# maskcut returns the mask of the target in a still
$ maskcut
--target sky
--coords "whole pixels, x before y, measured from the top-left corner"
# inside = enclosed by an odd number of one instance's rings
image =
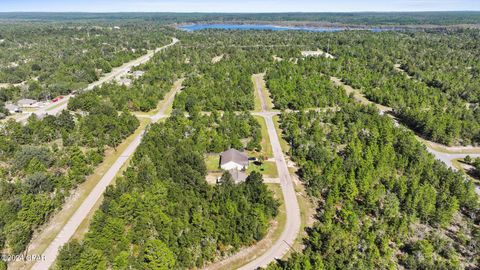
[[[473,10],[480,11],[480,0],[296,0],[292,1],[282,0],[180,0],[0,0],[0,12],[25,11],[52,12],[253,12],[347,12],[370,11],[439,11],[462,10]]]

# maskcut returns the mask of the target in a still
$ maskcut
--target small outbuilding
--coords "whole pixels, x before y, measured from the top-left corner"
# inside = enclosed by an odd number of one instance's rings
[[[133,72],[132,73],[133,77],[137,79],[144,75],[145,72],[140,70],[138,70]]]
[[[232,148],[220,154],[220,165],[221,169],[228,171],[235,169],[239,171],[245,170],[248,166],[249,165],[249,161],[248,156],[244,153]]]
[[[238,183],[245,182],[246,178],[247,178],[247,174],[243,171],[241,171],[237,169],[233,169],[228,171],[232,177],[235,183]]]
[[[22,108],[31,108],[38,107],[38,101],[33,99],[22,99],[17,102],[17,105]]]
[[[127,86],[131,86],[132,82],[132,80],[128,78],[123,77],[121,78],[117,78],[116,81],[121,85]]]
[[[11,114],[15,113],[19,113],[21,112],[20,108],[17,105],[9,103],[7,104],[5,104],[5,109]]]

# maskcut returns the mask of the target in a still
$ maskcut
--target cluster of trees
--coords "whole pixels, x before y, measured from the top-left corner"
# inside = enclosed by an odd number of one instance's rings
[[[478,104],[480,101],[480,45],[477,43],[480,38],[480,32],[473,30],[464,30],[462,31],[448,32],[448,35],[436,35],[421,33],[417,33],[413,36],[415,43],[406,43],[402,49],[404,50],[401,56],[401,68],[411,76],[416,79],[423,81],[428,85],[440,89],[449,96],[454,96],[473,104]],[[428,52],[424,48],[429,48]]]
[[[10,120],[2,126],[0,137],[0,247],[7,248],[12,254],[17,254],[23,251],[28,243],[33,232],[37,227],[46,222],[51,214],[60,207],[72,189],[84,180],[104,158],[104,152],[107,147],[115,147],[127,136],[131,134],[139,125],[139,121],[126,111],[118,115],[110,103],[98,102],[87,107],[81,107],[85,112],[75,114],[70,111],[65,110],[57,116],[47,115],[41,119],[32,115],[25,125]],[[76,104],[77,100],[73,98],[71,104]]]
[[[112,267],[116,269],[179,269],[200,267],[218,257],[230,254],[242,246],[251,244],[261,239],[266,233],[269,221],[277,214],[278,203],[274,200],[271,193],[263,183],[261,174],[252,173],[244,183],[234,184],[230,177],[224,176],[220,185],[212,186],[205,181],[206,169],[203,157],[214,142],[209,134],[218,134],[220,142],[229,142],[222,145],[223,150],[235,144],[233,136],[250,136],[249,127],[252,121],[248,115],[237,116],[232,114],[206,116],[196,115],[188,118],[182,113],[176,112],[164,123],[156,124],[150,127],[124,175],[116,181],[115,187],[108,188],[104,201],[95,215],[88,233],[82,242],[71,242],[62,249],[58,258],[57,269],[106,269]]]
[[[93,92],[90,94],[82,95],[69,100],[68,109],[72,111],[79,111],[87,116],[79,116],[77,120],[79,128],[81,131],[81,137],[76,137],[69,134],[66,140],[75,140],[85,145],[92,147],[97,147],[105,145],[115,147],[123,141],[126,137],[134,132],[139,127],[139,120],[126,109],[119,113],[110,102],[103,100]]]
[[[196,72],[189,76],[184,83],[185,88],[178,96],[174,103],[174,108],[185,110],[189,112],[196,110],[210,111],[215,110],[233,110],[237,111],[253,109],[254,104],[253,99],[253,89],[251,79],[251,75],[254,73],[255,63],[250,60],[247,52],[239,50],[237,52],[224,56],[222,60],[217,63],[213,64],[211,59],[216,55],[203,55],[201,61],[197,62],[195,66]]]
[[[254,109],[254,93],[251,78],[252,74],[261,73],[274,63],[272,56],[276,53],[289,52],[293,55],[295,50],[286,46],[290,40],[275,33],[263,32],[236,32],[203,31],[196,33],[189,33],[185,36],[180,36],[182,41],[179,47],[184,54],[181,58],[191,67],[184,83],[185,88],[177,97],[174,103],[174,108],[188,111],[199,110],[205,111],[220,110],[226,111],[231,110],[237,111],[250,110]],[[212,58],[223,55],[220,61],[213,63]],[[293,42],[302,42],[298,40]]]
[[[480,142],[480,109],[477,103],[478,89],[478,52],[476,40],[478,33],[470,30],[393,32],[348,31],[332,33],[279,32],[238,32],[209,30],[191,34],[181,38],[186,40],[183,48],[186,59],[191,60],[192,72],[186,82],[186,91],[177,98],[175,106],[188,111],[197,105],[201,110],[250,108],[252,96],[251,84],[247,82],[248,73],[267,72],[269,86],[279,108],[304,108],[331,103],[334,99],[343,100],[342,94],[333,87],[322,74],[339,77],[352,86],[361,90],[373,101],[394,108],[396,114],[405,124],[426,138],[444,144],[476,144]],[[337,59],[317,58],[299,59],[301,50],[313,50],[317,48],[335,55]],[[224,54],[224,59],[215,64],[210,63],[213,56]],[[249,70],[243,66],[246,58],[255,69]],[[280,63],[273,63],[273,54],[283,59]],[[233,63],[242,69],[238,71],[228,69]],[[245,70],[241,83],[234,79]],[[461,62],[465,54],[469,60]],[[399,65],[405,72],[395,69]],[[193,48],[196,52],[187,52]],[[403,73],[411,74],[411,78]]]
[[[156,108],[158,103],[171,88],[174,82],[188,69],[188,65],[178,57],[180,54],[178,48],[172,47],[165,51],[158,54],[148,62],[135,68],[145,72],[140,78],[136,78],[131,86],[120,85],[116,83],[106,84],[96,88],[93,94],[85,93],[80,95],[99,95],[103,98],[108,98],[113,104],[116,109],[120,111],[127,109],[131,111],[141,111],[145,112]]]
[[[479,264],[478,258],[480,242],[478,225],[479,201],[472,182],[446,168],[444,164],[435,160],[415,138],[412,132],[394,126],[393,122],[387,116],[379,116],[376,108],[348,103],[336,112],[301,112],[282,115],[282,127],[285,133],[285,138],[291,147],[291,155],[300,167],[299,174],[310,195],[319,201],[317,221],[308,231],[304,251],[295,254],[288,260],[270,265],[268,269],[393,269],[401,267],[412,269],[454,269],[474,267]]]
[[[472,175],[475,177],[480,178],[480,158],[471,158],[471,157],[467,155],[464,159],[464,162],[469,165],[473,167],[473,168],[471,171]]]
[[[404,123],[428,139],[445,144],[478,144],[480,140],[480,110],[477,104],[467,102],[476,102],[478,94],[478,77],[476,71],[479,64],[474,33],[461,31],[443,32],[410,32],[406,33],[392,32],[374,33],[370,32],[353,31],[325,35],[319,38],[329,45],[330,52],[337,56],[337,60],[326,60],[321,67],[323,72],[342,78],[346,83],[363,91],[372,101],[394,108],[396,114]],[[395,69],[395,64],[403,64],[405,70],[416,77],[410,78],[400,70]],[[445,45],[432,46],[434,40],[445,40]],[[444,53],[450,56],[434,60],[436,56]],[[470,60],[461,63],[466,55],[471,55]],[[452,48],[459,48],[458,52],[454,53]],[[447,57],[451,59],[444,62]]]
[[[97,80],[101,74],[110,72],[113,68],[121,65],[146,53],[148,49],[153,49],[169,42],[169,37],[165,35],[165,30],[157,25],[143,24],[119,24],[117,28],[110,22],[99,23],[95,25],[86,23],[71,24],[41,23],[34,24],[21,22],[2,24],[0,28],[0,83],[9,83],[16,84],[24,82],[20,87],[12,86],[10,90],[0,89],[0,96],[9,91],[14,92],[14,96],[9,98],[24,97],[38,99],[48,99],[61,94],[67,94],[74,90],[83,88],[88,84]]]
[[[329,77],[320,73],[318,66],[319,62],[314,58],[308,58],[304,60],[299,60],[296,64],[291,61],[281,61],[269,70],[267,74],[267,85],[273,97],[275,106],[280,109],[303,109],[317,107],[330,107],[336,105],[340,106],[345,103],[348,99],[344,89],[340,87],[334,86]]]
[[[183,92],[179,94],[174,104],[174,108],[185,110],[189,112],[193,110],[203,110],[207,111],[216,110],[248,110],[253,109],[253,96],[252,83],[250,79],[251,73],[232,64],[235,62],[225,64],[227,61],[222,61],[205,69],[204,73],[194,76],[189,77],[184,83],[185,88]]]

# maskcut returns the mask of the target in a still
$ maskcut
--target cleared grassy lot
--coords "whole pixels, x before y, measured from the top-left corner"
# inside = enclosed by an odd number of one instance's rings
[[[279,137],[281,147],[284,153],[288,153],[290,149],[290,147],[283,137],[283,132],[281,128],[280,127],[280,118],[278,115],[274,115],[276,116],[273,116],[273,120],[276,130],[277,133]]]
[[[220,156],[219,154],[215,154],[211,153],[213,154],[207,154],[205,158],[205,160],[206,166],[208,171],[215,171],[220,170],[219,163],[220,165]]]
[[[252,162],[249,166],[247,170],[248,175],[249,174],[254,171],[261,173],[264,177],[272,178],[276,178],[278,177],[278,173],[277,168],[275,162],[269,161],[265,161],[261,164],[257,165]]]

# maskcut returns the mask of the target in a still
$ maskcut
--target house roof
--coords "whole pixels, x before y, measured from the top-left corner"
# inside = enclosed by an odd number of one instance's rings
[[[12,104],[5,104],[5,106],[4,106],[7,110],[12,111],[17,110],[20,108],[16,105]]]
[[[230,162],[234,162],[243,166],[247,166],[248,164],[248,156],[245,154],[237,150],[232,148],[220,154],[221,158],[221,165],[223,165]]]
[[[19,106],[24,105],[30,105],[35,103],[38,101],[31,99],[22,99],[17,102],[17,103]]]
[[[123,85],[127,85],[127,86],[131,84],[132,82],[132,80],[127,78],[121,77],[123,78],[118,78],[116,79],[119,84]]]
[[[141,76],[146,72],[138,70],[136,72],[135,70],[132,74],[135,76]]]
[[[247,176],[248,175],[244,172],[236,169],[233,169],[228,171],[236,183],[237,182],[242,182],[246,180]]]

